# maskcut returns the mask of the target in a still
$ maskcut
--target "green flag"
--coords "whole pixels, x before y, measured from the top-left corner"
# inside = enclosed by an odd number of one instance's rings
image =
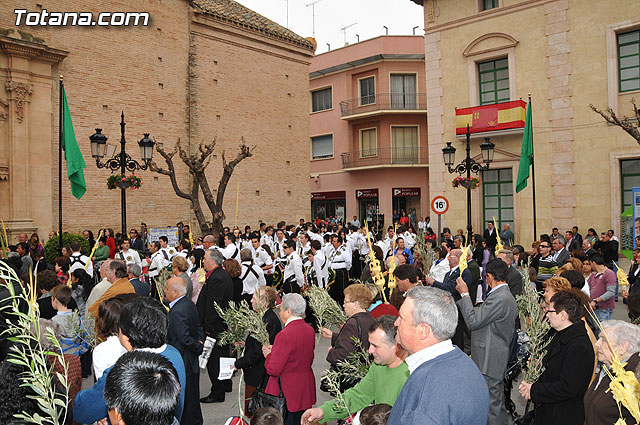
[[[86,191],[86,185],[83,173],[83,170],[86,166],[85,162],[76,140],[65,91],[63,85],[62,89],[63,109],[63,125],[61,145],[64,150],[67,167],[67,172],[71,185],[71,192],[78,200],[83,196]]]
[[[516,193],[522,191],[527,185],[527,181],[530,174],[530,169],[533,159],[533,142],[532,119],[531,103],[530,101],[527,107],[525,126],[521,150],[521,155],[516,185]]]

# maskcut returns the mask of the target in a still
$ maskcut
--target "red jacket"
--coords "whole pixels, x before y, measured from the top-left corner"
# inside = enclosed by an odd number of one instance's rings
[[[291,412],[301,411],[312,407],[316,401],[316,383],[312,368],[315,344],[315,334],[313,328],[301,320],[294,320],[287,325],[277,334],[270,354],[266,357],[265,368],[270,377],[266,390],[268,394],[279,395],[278,376],[280,378],[287,405],[287,409]]]

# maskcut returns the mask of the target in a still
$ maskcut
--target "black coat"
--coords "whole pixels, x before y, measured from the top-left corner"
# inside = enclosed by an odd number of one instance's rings
[[[134,250],[139,251],[143,251],[144,249],[144,247],[143,242],[141,238],[136,238],[135,240],[131,240],[131,248]]]
[[[508,269],[507,280],[508,285],[511,292],[515,299],[516,295],[522,294],[523,288],[523,276],[514,265],[510,265]]]
[[[640,270],[639,272],[640,267],[637,263],[633,263],[631,267],[628,274],[629,288],[629,296],[640,292]]]
[[[137,295],[147,297],[149,296],[149,286],[147,283],[143,282],[138,278],[135,278],[130,280],[130,282],[134,288],[135,291]]]
[[[477,297],[477,291],[480,284],[481,279],[481,275],[480,268],[474,257],[473,261],[468,261],[467,267],[471,274],[472,279],[471,283],[468,287],[472,303],[475,304]]]
[[[185,296],[176,302],[170,310],[168,314],[168,322],[169,322],[167,339],[169,344],[179,351],[183,359],[186,373],[191,374],[199,374],[198,356],[203,352],[204,334],[203,330],[200,326],[200,322],[195,304],[190,299]]]
[[[491,253],[493,253],[497,244],[497,229],[494,228],[492,233],[490,236],[489,231],[489,229],[485,229],[483,235],[483,239],[486,243],[487,247]]]
[[[543,360],[544,371],[536,383],[531,386],[531,399],[535,404],[535,425],[584,425],[585,418],[583,398],[590,382],[593,372],[595,357],[594,349],[588,336],[583,321],[579,322],[559,332],[552,331],[553,338],[547,348],[547,353]]]
[[[257,388],[266,372],[264,364],[265,359],[262,353],[262,347],[261,343],[251,336],[247,336],[245,343],[245,349],[242,357],[236,360],[235,365],[237,369],[243,369],[244,373],[244,380],[246,384]],[[276,336],[282,329],[282,324],[276,313],[272,309],[268,309],[265,313],[262,319],[266,323],[270,344],[273,344]],[[264,385],[268,382],[265,378]]]
[[[210,336],[217,339],[219,334],[226,329],[226,325],[215,309],[214,303],[217,303],[223,310],[229,307],[229,303],[233,297],[233,285],[231,277],[223,268],[219,266],[210,274],[200,292],[196,304],[199,317],[200,323],[204,330],[206,336]]]

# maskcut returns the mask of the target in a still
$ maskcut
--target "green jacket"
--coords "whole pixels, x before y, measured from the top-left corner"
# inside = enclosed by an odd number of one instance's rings
[[[104,246],[96,248],[95,253],[94,251],[94,256],[96,259],[96,261],[100,261],[105,260],[109,257],[109,248],[106,244]]]
[[[402,362],[401,364],[393,369],[372,363],[368,372],[364,378],[356,385],[352,388],[345,391],[343,397],[352,414],[363,409],[372,403],[379,404],[388,404],[393,406],[405,382],[409,376],[409,371],[406,362]],[[343,404],[338,402],[338,398],[325,403],[320,407],[323,412],[323,417],[319,422],[324,423],[333,420],[342,419],[348,416],[347,410],[337,404]]]

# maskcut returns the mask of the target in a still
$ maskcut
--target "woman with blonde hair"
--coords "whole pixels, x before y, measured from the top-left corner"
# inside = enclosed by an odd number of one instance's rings
[[[172,260],[172,272],[174,276],[183,279],[185,283],[187,291],[185,296],[190,299],[192,298],[193,290],[193,284],[187,272],[189,269],[189,264],[186,258],[178,255],[175,255]]]

